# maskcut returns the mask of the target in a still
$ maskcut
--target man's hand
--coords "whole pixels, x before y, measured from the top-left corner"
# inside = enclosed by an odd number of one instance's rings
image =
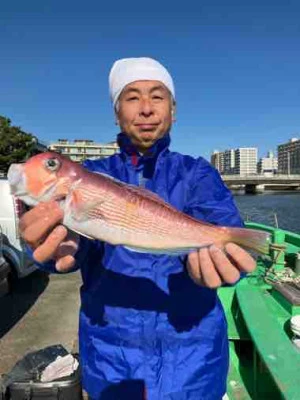
[[[34,250],[33,255],[34,259],[39,263],[43,263],[52,260],[56,261],[55,266],[58,271],[62,272],[66,272],[74,266],[75,262],[74,256],[78,248],[79,236],[73,232],[69,232],[61,223],[63,219],[63,212],[56,202],[48,202],[39,204],[23,215],[20,221],[20,233],[25,242]]]
[[[211,288],[219,288],[223,283],[232,284],[238,281],[241,272],[251,273],[256,267],[256,261],[245,250],[233,243],[229,243],[225,245],[225,252],[215,246],[214,245],[208,248],[204,248],[189,254],[187,264],[187,269],[190,276],[193,280],[197,284]]]

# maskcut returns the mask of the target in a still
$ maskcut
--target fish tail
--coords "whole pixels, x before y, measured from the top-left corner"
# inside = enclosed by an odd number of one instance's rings
[[[269,246],[271,242],[271,234],[267,232],[259,230],[254,229],[242,228],[230,228],[230,233],[229,231],[230,238],[229,240],[233,242],[246,248],[251,249],[259,253],[264,254],[269,254]]]

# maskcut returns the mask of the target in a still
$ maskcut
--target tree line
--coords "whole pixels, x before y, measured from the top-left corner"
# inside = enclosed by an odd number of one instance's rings
[[[8,118],[0,115],[0,172],[6,173],[11,163],[16,163],[23,162],[30,157],[34,153],[36,148],[37,138],[30,133],[25,132],[19,127],[11,125],[11,120]]]

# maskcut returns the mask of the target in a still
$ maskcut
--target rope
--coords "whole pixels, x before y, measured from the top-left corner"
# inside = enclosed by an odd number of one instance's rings
[[[282,244],[278,244],[274,243],[269,245],[270,250],[276,251],[277,253],[275,258],[272,262],[276,264],[279,257],[280,256],[285,253],[286,247],[286,245]]]
[[[266,271],[264,278],[266,282],[271,283],[293,283],[300,291],[300,276],[297,276],[292,269],[287,267],[283,270],[279,271],[275,271],[273,267],[270,268],[270,269]]]

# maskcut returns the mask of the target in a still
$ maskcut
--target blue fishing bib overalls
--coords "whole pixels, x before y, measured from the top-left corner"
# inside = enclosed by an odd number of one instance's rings
[[[80,355],[84,388],[94,400],[133,400],[146,398],[152,400],[220,400],[226,391],[226,378],[228,370],[228,345],[226,321],[222,307],[215,290],[197,286],[188,275],[185,266],[185,257],[177,257],[136,253],[122,247],[81,238],[76,267],[81,269],[82,277],[79,337],[80,341]],[[108,158],[94,161],[88,160],[83,164],[87,169],[108,174],[122,181],[147,188],[178,209],[192,216],[218,225],[239,226],[243,224],[229,190],[224,185],[217,171],[201,157],[197,159],[167,150],[170,141],[169,134],[161,139],[143,157],[138,153],[124,134],[119,134],[118,139],[121,152]]]

